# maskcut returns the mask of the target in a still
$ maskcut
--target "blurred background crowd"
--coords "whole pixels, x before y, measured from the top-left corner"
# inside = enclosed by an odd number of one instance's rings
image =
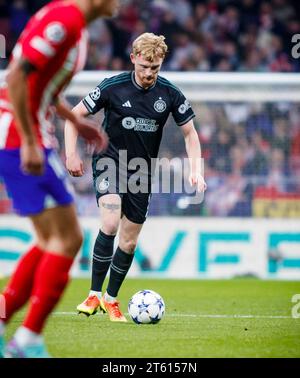
[[[294,203],[290,203],[290,208],[277,211],[258,205],[261,198],[277,202],[280,198],[289,199],[300,199],[300,103],[200,103],[196,102],[191,104],[196,114],[195,124],[201,143],[204,161],[205,177],[208,187],[203,202],[195,205],[190,203],[195,196],[188,184],[188,171],[181,172],[186,156],[184,140],[180,129],[170,117],[165,127],[159,157],[168,159],[159,161],[160,167],[159,174],[153,184],[153,193],[148,215],[187,215],[222,216],[266,216],[287,217],[299,214]],[[93,186],[91,181],[92,173],[90,156],[81,143],[80,148],[85,167],[85,175],[81,178],[72,178],[78,198],[77,203],[80,215],[97,215],[97,210]],[[174,187],[175,179],[182,176],[183,181],[182,185],[183,191],[176,192]],[[161,182],[171,178],[170,192],[165,194]],[[63,127],[60,127],[58,136],[63,146]],[[101,123],[103,118],[102,112],[97,115]],[[60,157],[65,160],[63,148]],[[74,103],[81,99],[73,98]]]
[[[300,72],[300,60],[291,57],[292,36],[300,32],[300,2],[285,0],[243,0],[239,1],[215,0],[200,1],[192,0],[127,0],[119,16],[113,20],[98,20],[90,26],[90,49],[85,70],[130,70],[129,54],[132,41],[143,32],[149,31],[165,35],[169,50],[163,69],[171,71],[256,72]],[[208,186],[204,201],[198,205],[190,205],[188,193],[153,194],[149,215],[191,215],[224,216],[270,216],[271,210],[260,206],[260,199],[300,199],[300,103],[226,103],[225,98],[223,103],[191,103],[196,115],[195,124],[201,142],[205,164],[205,176]],[[0,30],[7,38],[7,57],[30,15],[48,1],[27,0],[0,0]],[[91,179],[90,155],[82,148],[86,173],[84,177],[72,180],[76,189],[78,210],[81,215],[98,215]],[[165,128],[160,155],[171,159],[178,157],[182,160],[186,155],[182,134],[171,118]],[[11,204],[0,182],[0,212],[11,212]],[[63,138],[63,124],[56,132],[61,147],[59,152],[64,161]],[[286,209],[274,216],[289,216],[291,209]],[[7,59],[0,59],[0,68],[6,68]],[[178,168],[175,162],[171,173],[175,175]],[[74,105],[80,98],[70,98]]]
[[[186,71],[194,70],[199,71],[212,71],[291,72],[299,71],[299,61],[291,59],[292,36],[300,31],[300,5],[298,1],[284,0],[242,0],[236,1],[220,0],[125,0],[120,14],[115,20],[97,20],[90,28],[90,47],[86,69],[91,70],[103,69],[114,70],[122,70],[130,68],[128,56],[132,41],[143,32],[148,31],[164,35],[170,50],[163,69]],[[29,18],[34,12],[49,1],[41,0],[0,0],[0,26],[1,34],[6,35],[8,55]],[[1,60],[0,64],[5,65],[7,61]]]

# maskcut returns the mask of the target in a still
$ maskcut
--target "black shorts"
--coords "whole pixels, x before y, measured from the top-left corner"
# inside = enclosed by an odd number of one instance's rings
[[[136,172],[129,171],[123,168],[120,173],[119,163],[115,161],[114,162],[116,168],[110,169],[112,167],[104,168],[100,168],[96,166],[100,158],[94,157],[92,162],[93,174],[93,182],[96,195],[97,204],[99,207],[99,198],[109,194],[117,194],[121,197],[122,213],[131,221],[138,224],[142,224],[145,222],[148,212],[151,196],[151,179],[145,177],[137,180],[133,180],[133,176]],[[137,189],[141,187],[140,183],[141,179],[144,183],[142,190],[138,191]],[[137,185],[133,188],[129,183],[136,182]]]

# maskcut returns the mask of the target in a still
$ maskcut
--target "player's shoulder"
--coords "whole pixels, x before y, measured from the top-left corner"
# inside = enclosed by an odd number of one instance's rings
[[[181,90],[173,83],[171,81],[160,75],[158,75],[157,81],[160,85],[160,86],[168,88],[172,91],[173,91],[181,93]]]
[[[78,31],[79,34],[85,23],[84,17],[80,9],[74,3],[61,1],[55,1],[48,4],[39,10],[33,17],[33,22],[42,25],[47,25],[52,26],[51,32],[56,36],[60,33],[58,27],[63,28],[69,30],[73,32]]]
[[[102,90],[118,85],[122,85],[127,82],[130,82],[131,80],[131,73],[129,72],[123,72],[121,73],[108,78],[106,78],[98,85],[101,90]]]

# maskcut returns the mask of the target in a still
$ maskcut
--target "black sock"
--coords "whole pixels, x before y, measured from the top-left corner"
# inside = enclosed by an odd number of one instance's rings
[[[115,235],[106,235],[100,230],[95,242],[93,253],[92,274],[91,286],[91,290],[96,291],[102,291],[102,286],[111,263],[112,259]]]
[[[113,257],[110,270],[110,276],[107,291],[108,294],[113,297],[117,297],[120,288],[130,267],[133,260],[134,254],[129,254],[124,252],[118,247]]]

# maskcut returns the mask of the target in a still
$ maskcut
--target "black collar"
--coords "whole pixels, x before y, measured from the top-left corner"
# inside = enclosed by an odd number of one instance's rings
[[[141,86],[136,82],[135,77],[135,71],[132,71],[131,75],[131,79],[134,86],[138,89],[144,91],[148,91],[154,88],[156,84],[156,81],[149,87],[146,89]]]

